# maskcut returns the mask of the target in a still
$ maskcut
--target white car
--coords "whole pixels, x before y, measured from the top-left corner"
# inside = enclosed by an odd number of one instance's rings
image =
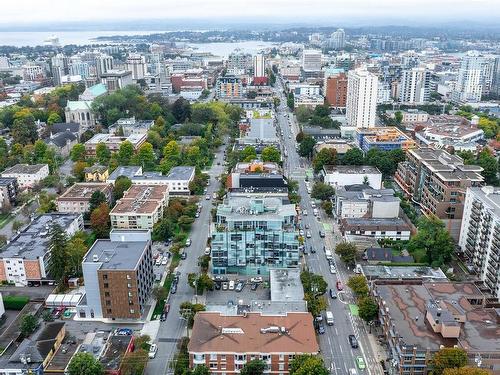
[[[208,200],[210,200],[210,195],[206,195],[205,199]]]
[[[162,262],[162,258],[160,257],[159,256],[155,262],[155,264],[156,266],[160,266]]]
[[[191,239],[188,238],[186,241],[185,246],[188,247],[191,245]]]
[[[331,265],[330,268],[330,273],[332,274],[336,274],[336,269],[334,265]]]
[[[161,260],[161,265],[167,265],[168,261],[168,258],[167,257],[163,257],[162,262]]]
[[[306,237],[309,238],[311,238],[311,232],[309,231],[306,232]]]
[[[299,235],[302,236],[304,236],[304,232],[301,228],[299,231]]]
[[[151,344],[150,347],[148,354],[148,357],[151,359],[155,358],[156,354],[158,350],[158,348],[156,344]]]
[[[304,216],[307,216],[308,215],[307,210],[304,210],[303,213]]]
[[[210,247],[206,247],[205,252],[204,250],[204,255],[210,255],[211,251]]]
[[[263,279],[262,277],[254,277],[249,280],[253,283],[260,283],[264,280]]]

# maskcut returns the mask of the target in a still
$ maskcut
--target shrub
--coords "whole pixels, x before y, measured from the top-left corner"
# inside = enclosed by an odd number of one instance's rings
[[[3,299],[5,309],[12,310],[22,310],[22,308],[30,301],[29,297],[25,296],[4,296]]]

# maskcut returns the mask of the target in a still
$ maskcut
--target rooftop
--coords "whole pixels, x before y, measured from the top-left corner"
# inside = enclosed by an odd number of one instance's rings
[[[121,143],[125,141],[128,141],[135,145],[144,140],[148,136],[145,134],[139,134],[133,133],[126,137],[122,136],[118,136],[110,134],[99,133],[96,134],[89,140],[84,144],[89,145],[96,145],[99,143]]]
[[[6,186],[13,183],[14,182],[18,180],[14,177],[0,177],[0,186]]]
[[[114,335],[109,337],[106,346],[104,353],[99,360],[102,364],[105,371],[114,370],[118,370],[120,367],[124,356],[129,349],[133,336],[120,336]]]
[[[440,268],[433,269],[433,268],[425,266],[395,266],[373,265],[363,265],[362,268],[363,274],[370,279],[395,279],[399,280],[410,279],[414,279],[418,280],[422,279],[440,281],[447,281],[447,277]]]
[[[141,185],[133,184],[128,190],[124,192],[123,198],[118,201],[110,213],[112,215],[128,213],[145,214],[154,212],[160,206],[166,203],[165,200],[168,196],[168,187],[164,185]]]
[[[83,263],[87,262],[89,263],[96,262],[101,264],[100,269],[103,270],[134,270],[137,266],[148,246],[149,241],[131,241],[129,236],[126,241],[116,241],[105,239],[97,239],[83,258]]]
[[[474,196],[479,198],[489,208],[493,210],[496,217],[500,219],[500,188],[491,186],[485,186],[481,188],[477,187],[469,187],[467,194],[469,194],[469,189]]]
[[[283,302],[302,301],[304,298],[304,293],[302,284],[300,280],[300,269],[270,269],[270,278],[271,300],[273,302]]]
[[[94,192],[99,191],[103,192],[106,195],[110,193],[112,189],[112,185],[107,183],[76,183],[70,187],[56,200],[74,200],[78,199],[83,200],[89,200]]]
[[[225,216],[227,221],[235,221],[243,218],[248,219],[257,216],[261,220],[269,220],[281,218],[285,216],[295,216],[296,212],[295,205],[291,204],[283,204],[281,199],[276,197],[243,197],[229,196],[229,198],[224,201],[225,202],[217,207],[217,216]]]
[[[0,257],[4,258],[11,257],[17,257],[27,259],[36,259],[45,255],[47,251],[47,247],[49,240],[49,231],[52,224],[57,223],[64,229],[68,228],[74,221],[79,219],[81,215],[76,214],[56,213],[55,212],[41,215],[35,218],[22,232],[11,239],[10,243],[5,246],[0,252]]]
[[[363,230],[381,230],[379,231],[387,230],[410,231],[410,227],[408,225],[403,219],[399,218],[343,218],[342,221],[342,227],[346,230],[356,230],[356,228]]]
[[[116,180],[118,177],[123,176],[130,178],[128,179],[132,179],[136,176],[138,176],[142,175],[142,167],[138,166],[119,166],[110,174],[109,179],[110,180]]]
[[[109,169],[108,166],[101,165],[97,164],[96,164],[89,167],[86,167],[84,170],[85,173],[102,173]],[[117,167],[120,168],[122,167]]]
[[[34,174],[38,173],[41,169],[49,166],[46,164],[36,164],[32,165],[24,164],[17,164],[7,169],[5,169],[2,173],[2,175],[7,174]]]
[[[309,353],[316,354],[319,349],[313,325],[312,314],[303,312],[297,313],[289,313],[283,316],[268,316],[257,313],[249,313],[244,316],[225,316],[219,313],[211,312],[201,312],[196,314],[191,338],[188,347],[188,351],[196,353],[202,352],[215,353],[232,353],[236,350],[241,353]]]
[[[335,166],[331,165],[325,165],[323,168],[326,173],[352,174],[381,174],[378,168],[370,166],[338,165]]]
[[[167,179],[172,180],[182,180],[186,181],[190,179],[194,176],[195,171],[195,167],[189,166],[178,166],[172,168],[166,177]]]

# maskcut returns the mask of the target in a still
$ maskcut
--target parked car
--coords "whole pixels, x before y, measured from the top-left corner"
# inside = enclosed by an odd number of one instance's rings
[[[167,265],[168,262],[168,258],[167,257],[163,257],[161,261],[161,265]]]
[[[311,232],[309,231],[306,232],[306,237],[309,238],[311,238]]]
[[[342,291],[343,289],[343,287],[341,281],[337,281],[336,283],[336,287],[338,291]]]
[[[131,336],[133,333],[132,329],[126,328],[120,328],[116,330],[116,335],[123,336]]]
[[[238,282],[238,283],[235,288],[236,292],[240,292],[242,291],[244,287],[244,283],[242,282]]]
[[[195,213],[195,218],[199,218],[200,214],[198,211]]]
[[[150,347],[148,355],[149,358],[151,359],[155,358],[156,354],[158,350],[158,348],[156,344],[151,344]]]
[[[186,239],[186,241],[185,246],[188,247],[191,245],[191,239],[190,238]]]
[[[356,361],[358,368],[362,370],[366,368],[366,365],[364,359],[362,357],[358,356],[356,359]]]
[[[227,282],[223,282],[222,285],[222,290],[228,290],[228,284]]]
[[[171,294],[175,294],[177,290],[177,284],[175,283],[173,284],[172,284],[170,292]]]
[[[348,336],[348,339],[350,344],[352,348],[358,348],[358,343],[356,338],[355,335],[352,334]]]
[[[259,276],[260,277],[254,277],[249,280],[253,283],[261,283],[263,280],[263,278]]]
[[[319,334],[323,334],[325,333],[325,329],[323,324],[319,324],[318,327],[318,332]]]
[[[306,223],[305,225],[305,229],[309,229],[310,227],[310,225]]]
[[[316,253],[316,251],[312,246],[311,248],[311,252],[312,254]]]
[[[336,269],[334,265],[332,263],[330,266],[330,273],[332,274],[336,274]]]
[[[187,254],[184,250],[181,254],[181,259],[185,260],[187,258]]]
[[[336,299],[337,297],[337,296],[334,290],[330,288],[329,292],[330,296],[332,299]]]
[[[253,283],[251,287],[252,292],[253,291],[257,290],[258,286],[258,285],[257,283]]]
[[[210,255],[211,251],[210,247],[206,247],[205,252],[204,250],[204,255]]]
[[[165,312],[163,312],[160,317],[160,321],[166,321],[167,315]]]
[[[234,280],[230,280],[229,283],[229,290],[234,290],[235,288],[235,282]]]
[[[299,235],[302,236],[304,236],[304,232],[301,228],[299,231]]]
[[[319,236],[322,238],[326,237],[325,236],[325,232],[322,230],[319,231]]]
[[[210,200],[210,195],[206,195],[205,199],[208,200]]]
[[[355,368],[350,368],[349,371],[349,375],[357,375],[357,372]]]
[[[155,265],[158,266],[160,266],[162,262],[162,258],[160,257],[155,261]]]

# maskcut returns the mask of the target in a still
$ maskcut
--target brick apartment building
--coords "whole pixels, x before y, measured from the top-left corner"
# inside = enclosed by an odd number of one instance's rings
[[[325,94],[326,101],[331,107],[338,108],[345,108],[347,99],[347,86],[348,82],[346,74],[340,73],[333,76],[329,77],[325,79],[326,84],[325,87]]]
[[[247,362],[256,359],[262,359],[266,364],[266,373],[275,374],[289,374],[289,362],[297,355],[302,354],[316,355],[319,351],[319,347],[314,330],[312,314],[304,312],[290,312],[285,315],[264,315],[260,313],[244,313],[246,315],[226,316],[216,312],[201,312],[196,315],[190,341],[188,347],[190,368],[194,368],[198,365],[204,365],[209,368],[211,373],[232,375],[237,374]]]

